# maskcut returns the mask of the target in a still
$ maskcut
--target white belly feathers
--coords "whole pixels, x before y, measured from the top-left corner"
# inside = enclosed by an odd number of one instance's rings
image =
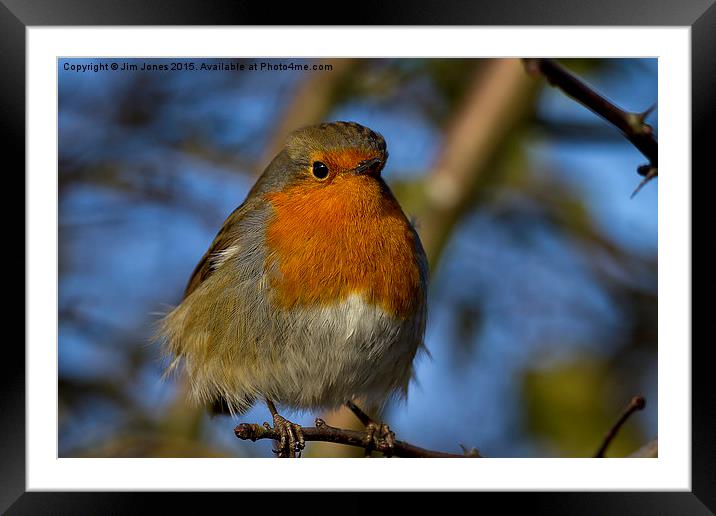
[[[384,402],[392,390],[398,390],[397,395],[404,394],[412,372],[412,360],[422,341],[422,313],[405,320],[399,320],[386,313],[379,307],[368,304],[361,295],[353,295],[344,302],[334,307],[319,307],[299,309],[300,316],[295,317],[282,354],[282,360],[287,368],[281,370],[292,381],[282,383],[285,387],[275,392],[277,401],[297,408],[317,406],[338,406],[357,396],[376,403]]]

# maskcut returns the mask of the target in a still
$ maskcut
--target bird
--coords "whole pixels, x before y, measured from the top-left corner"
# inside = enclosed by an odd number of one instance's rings
[[[423,349],[427,314],[428,263],[419,235],[381,175],[389,155],[384,136],[354,121],[334,121],[299,128],[288,135],[284,145],[251,188],[242,204],[229,215],[192,273],[180,303],[159,320],[157,336],[168,359],[165,374],[182,369],[188,379],[188,399],[213,411],[238,416],[258,402],[266,403],[281,438],[277,455],[292,458],[306,446],[300,427],[279,414],[276,405],[292,410],[331,410],[360,401],[379,407],[394,399],[405,399],[414,371],[414,358]],[[383,437],[394,435],[385,424],[379,428]]]

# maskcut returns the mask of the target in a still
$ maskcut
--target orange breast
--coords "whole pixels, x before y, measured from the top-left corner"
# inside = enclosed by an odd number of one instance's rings
[[[408,222],[394,197],[380,182],[371,177],[340,175],[329,185],[310,182],[291,187],[282,192],[268,194],[266,198],[275,210],[267,229],[267,269],[279,271],[270,280],[278,302],[284,307],[326,305],[342,301],[359,292],[370,302],[378,305],[391,314],[403,318],[413,314],[422,296],[422,288],[414,238]]]

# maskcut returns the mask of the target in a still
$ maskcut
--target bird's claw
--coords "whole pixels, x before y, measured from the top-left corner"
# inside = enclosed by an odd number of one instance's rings
[[[280,434],[280,438],[278,441],[278,448],[272,451],[279,457],[284,457],[295,458],[297,453],[300,458],[301,452],[305,447],[305,442],[301,425],[290,422],[279,414],[275,414],[273,418],[274,425],[273,429]],[[268,428],[268,424],[266,423],[263,425]]]
[[[379,423],[371,422],[366,425],[366,436],[364,439],[364,446],[366,450],[366,454],[369,454],[371,450],[376,449],[380,450],[384,455],[388,457],[392,456],[395,445],[395,434],[386,423]]]

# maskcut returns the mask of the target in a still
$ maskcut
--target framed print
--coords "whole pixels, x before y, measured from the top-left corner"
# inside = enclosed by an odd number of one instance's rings
[[[548,513],[708,513],[716,506],[709,364],[705,349],[692,339],[691,262],[691,169],[707,169],[705,128],[713,123],[716,10],[709,1],[680,5],[612,1],[602,6],[535,2],[462,6],[366,5],[350,24],[331,18],[330,10],[289,8],[278,13],[251,3],[159,3],[131,10],[111,2],[87,4],[4,1],[1,10],[4,139],[25,175],[25,351],[16,346],[2,362],[4,434],[0,442],[0,507],[12,514],[34,513],[49,505],[66,513],[138,506],[143,491],[228,491],[527,491],[522,500]]]

